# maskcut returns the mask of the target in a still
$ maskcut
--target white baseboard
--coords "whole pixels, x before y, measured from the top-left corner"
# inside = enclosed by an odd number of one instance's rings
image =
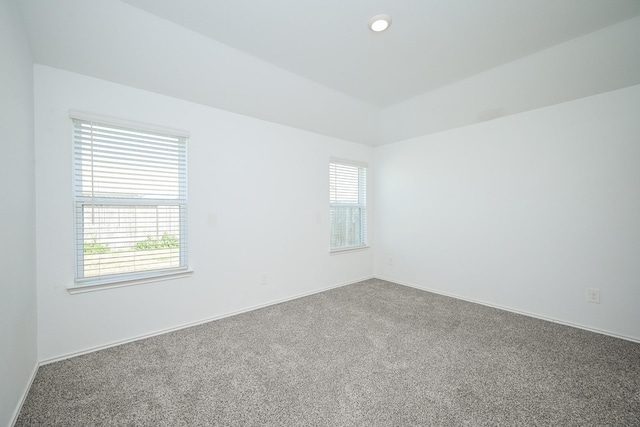
[[[633,342],[640,343],[640,338],[627,336],[609,331],[573,323],[562,320],[539,315],[534,313],[519,310],[509,307],[470,298],[451,293],[445,292],[424,286],[398,281],[393,279],[380,276],[375,276],[376,279],[384,280],[389,282],[441,295],[478,304],[518,314],[534,318],[572,327],[609,336],[622,339]]]
[[[19,403],[13,413],[12,420],[8,426],[15,426],[20,412],[25,402],[30,389],[36,376],[40,363],[36,363],[33,368],[31,374],[30,379],[27,384],[23,391],[22,396]]]
[[[51,363],[81,355],[140,340],[206,323],[240,314],[312,295],[374,278],[404,286],[478,304],[518,314],[555,323],[577,328],[634,342],[640,343],[640,339],[590,327],[544,316],[503,306],[458,295],[415,284],[404,282],[381,276],[368,276],[359,279],[307,292],[249,307],[239,310],[164,329],[122,340],[76,352],[71,353],[41,361],[34,366],[30,380],[24,390],[20,403],[14,412],[10,426],[14,426],[36,375],[39,367]]]
[[[257,305],[211,317],[173,327],[163,329],[126,339],[98,346],[87,349],[58,356],[40,361],[40,366],[82,355],[124,344],[183,329],[221,319],[274,305],[312,295],[356,283],[373,278],[373,276],[368,276],[359,279],[330,286],[316,290],[303,293]]]

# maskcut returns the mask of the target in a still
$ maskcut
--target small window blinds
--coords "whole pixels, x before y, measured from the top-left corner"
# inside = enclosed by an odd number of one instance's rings
[[[329,166],[330,184],[329,200],[330,204],[330,250],[341,250],[355,248],[367,245],[367,218],[366,195],[366,183],[367,165],[332,159]]]

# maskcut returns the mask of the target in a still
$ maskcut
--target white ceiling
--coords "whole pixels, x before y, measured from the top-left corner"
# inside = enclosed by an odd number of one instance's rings
[[[377,107],[385,107],[577,37],[640,14],[640,0],[340,0],[305,1],[297,0],[124,0],[125,2],[233,47],[268,62]],[[390,15],[393,21],[389,30],[383,33],[372,33],[367,27],[370,17],[382,13]]]
[[[640,17],[640,0],[196,0],[19,0],[35,62],[343,139],[374,145],[468,124],[630,85],[640,83]],[[390,14],[394,22],[388,31],[376,35],[367,28],[369,17],[381,13]],[[609,26],[623,21],[631,23],[614,31]]]

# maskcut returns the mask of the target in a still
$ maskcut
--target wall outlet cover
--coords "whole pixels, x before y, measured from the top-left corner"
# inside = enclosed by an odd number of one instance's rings
[[[587,291],[587,301],[590,303],[594,303],[599,304],[600,302],[600,289],[588,288]]]
[[[259,285],[267,285],[268,283],[268,274],[266,273],[260,273],[259,276]]]

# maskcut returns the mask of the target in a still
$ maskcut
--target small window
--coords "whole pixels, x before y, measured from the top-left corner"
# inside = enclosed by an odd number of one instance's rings
[[[329,165],[330,185],[330,250],[335,251],[362,247],[367,245],[367,217],[366,194],[366,185],[367,165],[338,160],[331,160]]]
[[[76,242],[76,285],[133,280],[174,273],[187,268],[187,229],[186,133],[160,131],[133,124],[89,119],[73,116],[75,226]]]

